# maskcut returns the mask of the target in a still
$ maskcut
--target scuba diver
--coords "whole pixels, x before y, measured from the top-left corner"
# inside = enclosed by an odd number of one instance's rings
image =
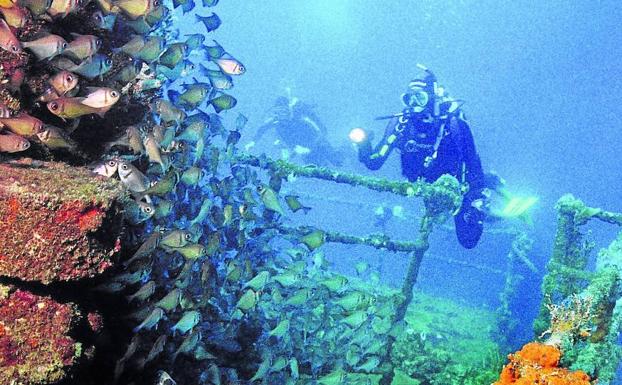
[[[449,97],[444,89],[439,86],[435,75],[425,67],[418,65],[425,73],[424,78],[414,80],[409,83],[407,92],[402,95],[402,101],[405,107],[401,113],[377,119],[390,119],[381,141],[372,149],[371,140],[361,128],[350,131],[350,139],[358,145],[359,160],[372,170],[378,170],[385,162],[393,149],[400,150],[402,174],[411,182],[421,178],[432,183],[444,174],[454,175],[461,183],[467,182],[470,190],[464,195],[461,208],[454,218],[457,237],[461,245],[468,249],[474,248],[481,237],[490,190],[498,190],[503,182],[497,175],[484,173],[470,128],[461,109],[463,102]]]
[[[270,111],[270,115],[266,120],[263,125],[258,128],[251,145],[255,144],[268,130],[274,129],[281,143],[285,146],[285,159],[292,152],[301,156],[305,162],[320,165],[328,165],[341,166],[343,162],[343,153],[332,147],[327,138],[327,129],[316,114],[313,106],[303,102],[295,97],[281,97],[277,98]]]

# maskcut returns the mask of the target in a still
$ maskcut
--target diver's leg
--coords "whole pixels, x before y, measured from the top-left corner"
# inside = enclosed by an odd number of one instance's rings
[[[459,243],[464,247],[468,249],[474,248],[478,243],[483,231],[483,223],[485,216],[484,212],[473,206],[474,201],[481,194],[469,192],[464,196],[462,205],[459,211],[454,218],[456,233]]]

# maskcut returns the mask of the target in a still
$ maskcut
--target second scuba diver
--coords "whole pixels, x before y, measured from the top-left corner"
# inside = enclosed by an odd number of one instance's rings
[[[253,140],[253,145],[269,130],[274,129],[279,140],[285,147],[287,159],[291,153],[301,156],[304,162],[320,165],[329,165],[340,166],[343,162],[343,154],[332,147],[327,138],[327,129],[313,110],[313,106],[303,102],[295,97],[278,97],[275,102],[268,117],[262,126],[258,128]]]

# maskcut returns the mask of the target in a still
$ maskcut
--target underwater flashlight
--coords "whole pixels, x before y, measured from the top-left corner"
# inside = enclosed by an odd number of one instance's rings
[[[362,142],[366,139],[367,135],[365,131],[361,128],[355,128],[351,130],[349,134],[349,138],[353,143],[357,143],[357,144]]]

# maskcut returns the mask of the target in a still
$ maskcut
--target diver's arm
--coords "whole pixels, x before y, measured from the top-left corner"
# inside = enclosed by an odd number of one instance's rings
[[[315,128],[317,128],[321,134],[321,135],[326,136],[327,134],[327,129],[326,127],[319,118],[316,113],[309,108],[305,110],[304,116],[305,114],[305,119],[311,121]]]
[[[376,170],[380,169],[394,148],[397,138],[395,131],[395,129],[399,123],[397,118],[393,118],[388,123],[383,137],[373,150],[369,137],[360,143],[358,143],[358,153],[359,161],[365,164],[366,167],[371,170]]]

